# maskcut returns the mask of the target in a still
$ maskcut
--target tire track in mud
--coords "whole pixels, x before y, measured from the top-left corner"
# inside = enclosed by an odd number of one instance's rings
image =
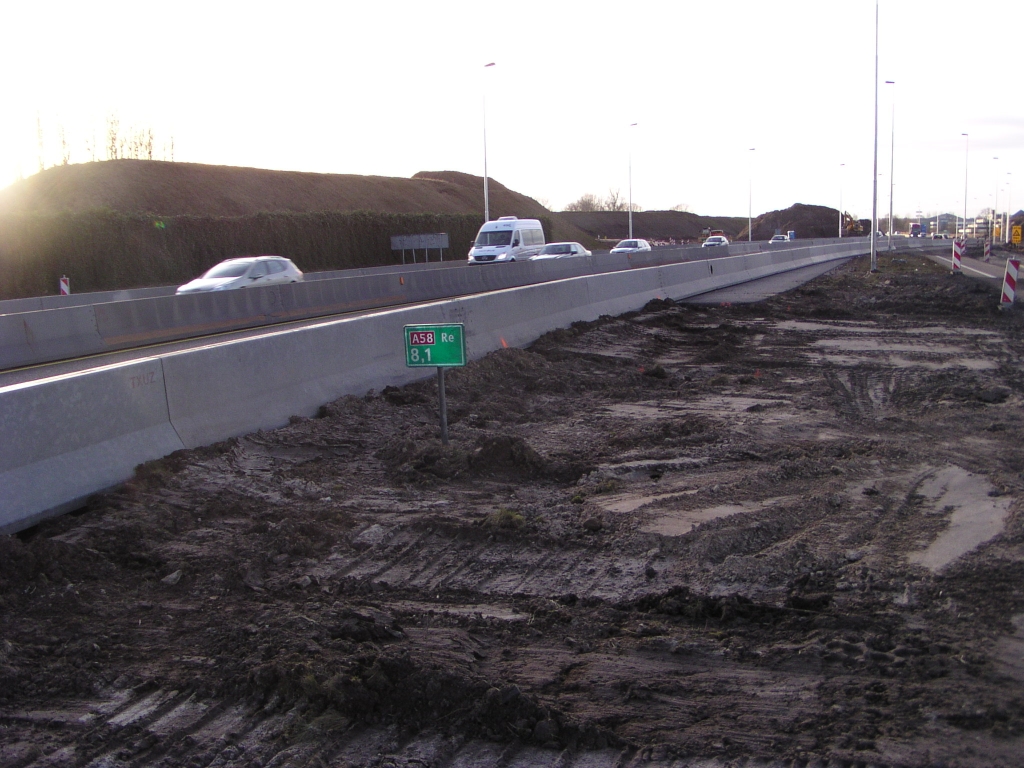
[[[671,767],[732,765],[734,761],[657,755],[657,751],[626,748],[574,751],[538,747],[516,741],[503,745],[487,741],[458,739],[428,732],[411,737],[394,728],[372,729],[356,727],[344,720],[319,718],[304,724],[301,709],[268,715],[259,709],[227,705],[221,702],[200,702],[172,691],[159,690],[124,705],[105,720],[81,732],[81,743],[103,739],[102,747],[66,749],[43,756],[31,751],[4,764],[9,768],[52,768],[59,765],[80,765],[89,768],[144,766],[163,768],[220,766],[238,768],[287,765],[296,768],[330,765],[407,767],[429,765],[437,768],[531,766],[573,768],[612,767],[642,765]],[[687,681],[684,691],[675,683],[648,683],[619,668],[612,679],[593,672],[590,680],[576,685],[597,685],[612,688],[625,703],[642,702],[649,710],[654,730],[677,728],[679,720],[691,723],[688,729],[695,743],[714,742],[719,749],[735,744],[754,749],[769,746],[770,738],[752,736],[742,728],[744,718],[769,716],[807,696],[803,686],[778,680],[772,690],[749,700],[743,710],[731,713],[732,727],[709,723],[706,708],[694,702],[694,695],[728,696],[748,686],[749,680],[728,681],[703,675]],[[298,744],[281,745],[283,736],[295,730],[302,734]],[[59,712],[49,712],[49,722],[63,722],[65,727],[77,728]],[[759,761],[764,768],[789,768],[791,761]],[[855,763],[841,760],[818,763],[823,766],[851,768]],[[601,715],[609,724],[620,718],[612,711]],[[8,719],[9,728],[24,724]],[[787,719],[803,714],[791,712]]]

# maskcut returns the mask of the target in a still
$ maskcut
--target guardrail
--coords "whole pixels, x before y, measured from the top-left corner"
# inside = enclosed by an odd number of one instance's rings
[[[504,346],[525,346],[545,332],[580,321],[637,309],[653,298],[682,299],[773,274],[867,253],[867,243],[846,241],[841,245],[817,246],[581,276],[331,321],[309,327],[273,331],[254,337],[43,380],[0,388],[0,534],[16,531],[82,504],[89,495],[129,478],[137,465],[182,448],[200,446],[256,430],[280,427],[293,415],[313,415],[320,405],[341,397],[423,378],[422,370],[405,368],[402,326],[411,323],[461,322],[466,325],[468,357],[475,359]],[[444,270],[454,280],[470,270]],[[482,269],[497,276],[504,270]]]
[[[726,248],[704,249],[694,245],[630,254],[599,253],[589,257],[509,264],[469,266],[466,262],[447,262],[315,273],[302,283],[229,291],[175,296],[172,287],[12,301],[51,304],[59,302],[60,306],[0,315],[0,370],[190,338],[293,321],[534,284],[545,281],[683,262],[695,256],[720,256],[759,252],[781,253],[864,241],[846,240],[804,240],[770,248],[762,242],[732,244]]]

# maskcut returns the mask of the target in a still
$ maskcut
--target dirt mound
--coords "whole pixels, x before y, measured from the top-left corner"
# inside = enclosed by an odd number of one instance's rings
[[[264,212],[317,212],[372,211],[394,213],[483,213],[482,178],[458,172],[421,172],[410,178],[310,173],[160,161],[124,159],[52,167],[0,190],[0,214],[82,212],[100,209],[165,216],[186,215],[217,217],[235,217]],[[546,216],[554,223],[553,238],[578,240],[587,236],[533,199],[509,189],[493,178],[488,181],[491,216],[514,215],[520,218]]]
[[[751,225],[754,240],[767,240],[776,234],[785,234],[790,231],[794,231],[797,238],[829,238],[838,236],[839,211],[825,206],[809,205],[797,203],[787,209],[768,212],[756,218]],[[747,226],[743,227],[737,239],[747,239]]]
[[[746,220],[736,217],[702,216],[688,212],[672,211],[644,211],[633,213],[633,233],[635,237],[657,240],[675,240],[679,242],[697,242],[703,229],[722,229],[730,238],[746,227]],[[628,237],[628,213],[607,211],[579,212],[562,211],[557,215],[595,238],[617,240]]]

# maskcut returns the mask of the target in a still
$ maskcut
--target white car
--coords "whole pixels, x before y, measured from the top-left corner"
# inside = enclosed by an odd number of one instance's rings
[[[550,259],[564,258],[576,256],[588,256],[592,255],[591,251],[584,248],[580,243],[574,242],[561,242],[547,244],[541,249],[540,253],[532,257],[531,261]]]
[[[199,277],[176,289],[176,295],[227,290],[303,281],[303,274],[289,259],[278,256],[255,256],[229,259],[218,264]]]
[[[775,244],[786,243],[790,242],[788,236],[780,234],[774,236],[768,241],[770,245],[771,244]]]
[[[719,235],[714,235],[709,237],[702,243],[702,247],[729,246],[729,241],[726,237]]]
[[[651,251],[651,247],[648,241],[641,239],[627,239],[619,242],[615,247],[611,249],[610,253],[614,254],[619,253],[633,253],[638,252]]]

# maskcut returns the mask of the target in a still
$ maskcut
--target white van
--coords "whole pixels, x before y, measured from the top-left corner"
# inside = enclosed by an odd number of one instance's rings
[[[513,216],[506,216],[494,221],[486,222],[481,228],[468,256],[469,263],[506,262],[520,260],[526,260],[539,253],[545,244],[544,232],[540,220],[530,219],[519,219]]]

